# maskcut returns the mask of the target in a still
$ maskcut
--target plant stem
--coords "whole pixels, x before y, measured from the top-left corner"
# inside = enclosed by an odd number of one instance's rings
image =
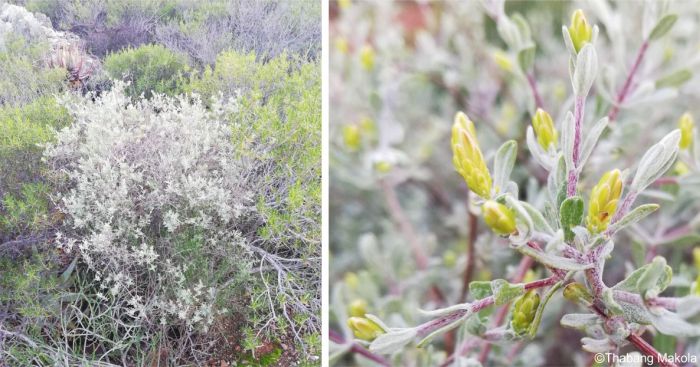
[[[543,101],[538,91],[536,80],[534,77],[533,73],[528,73],[526,76],[529,85],[535,101],[536,107],[537,108],[543,108]]]
[[[627,338],[636,348],[645,354],[651,356],[657,364],[663,367],[678,367],[674,362],[669,361],[659,352],[651,345],[639,336],[632,333]]]
[[[679,367],[674,363],[665,359],[663,355],[654,348],[638,335],[631,333],[626,339],[631,343],[641,352],[653,358],[655,363],[663,367]],[[609,317],[604,311],[594,304],[591,307],[591,309],[604,319],[608,319]]]
[[[645,40],[642,44],[638,52],[634,63],[628,74],[628,75],[622,89],[619,92],[617,96],[614,104],[608,116],[610,122],[614,121],[618,115],[620,106],[628,95],[629,94],[631,85],[635,75],[649,46],[648,40]]]
[[[515,275],[510,279],[511,283],[518,283],[522,282],[523,278],[534,262],[533,258],[527,256],[523,256],[519,264]],[[470,345],[469,341],[465,341],[455,353],[450,356],[442,366],[446,366],[453,361],[456,356],[464,355],[468,349],[466,347]],[[508,305],[504,305],[499,311],[493,323],[496,327],[502,324],[508,312]],[[478,360],[485,360],[490,352],[491,344],[487,342],[483,342],[482,349]]]
[[[365,348],[353,341],[350,351],[354,353],[358,354],[383,366],[389,367],[390,363],[382,357],[371,352]],[[333,342],[339,344],[345,344],[346,342],[344,338],[337,332],[331,329],[329,332],[329,339]]]
[[[581,96],[576,96],[574,108],[574,142],[572,157],[574,167],[568,172],[567,195],[569,197],[576,195],[576,188],[578,181],[579,170],[578,169],[580,157],[582,125],[584,114],[585,97]]]
[[[459,303],[465,302],[468,294],[469,284],[471,280],[475,264],[475,245],[477,234],[477,227],[478,223],[477,218],[473,213],[469,212],[468,217],[468,225],[469,231],[467,243],[467,263],[465,268],[461,294],[459,299]]]
[[[386,179],[382,179],[380,182],[384,195],[389,213],[393,220],[398,226],[402,234],[411,247],[416,264],[419,270],[423,270],[427,268],[428,263],[428,259],[423,250],[423,248],[419,242],[417,233],[403,209],[397,195],[394,184],[390,182]]]
[[[602,279],[602,275],[604,262],[601,258],[601,254],[603,250],[604,246],[600,245],[586,254],[589,263],[595,264],[593,268],[585,270],[585,276],[593,292],[593,296],[597,299],[601,297],[602,293],[607,288]]]
[[[418,336],[426,336],[433,332],[462,317],[468,313],[473,314],[478,312],[485,308],[494,304],[495,300],[493,295],[473,302],[463,309],[460,309],[422,324],[417,327],[418,331]],[[524,289],[527,290],[545,287],[555,284],[559,280],[558,276],[554,275],[548,278],[538,280],[524,284]]]
[[[637,198],[638,193],[635,191],[629,191],[626,196],[624,200],[614,215],[610,222],[611,225],[622,219],[624,215],[628,212],[631,206]],[[608,229],[607,233],[609,236],[613,234]]]

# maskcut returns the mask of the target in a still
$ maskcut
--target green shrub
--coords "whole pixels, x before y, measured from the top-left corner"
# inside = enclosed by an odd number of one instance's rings
[[[229,116],[237,153],[242,159],[251,160],[261,173],[253,177],[256,194],[257,211],[264,221],[259,230],[261,252],[284,253],[286,258],[293,259],[303,265],[291,270],[289,262],[280,267],[280,263],[272,263],[278,271],[264,275],[273,283],[278,279],[276,309],[292,309],[294,317],[287,315],[285,321],[288,327],[295,329],[304,326],[313,332],[320,324],[320,275],[317,270],[320,266],[321,244],[321,84],[319,63],[306,63],[283,55],[264,63],[256,60],[256,55],[227,52],[219,56],[215,68],[192,80],[189,89],[208,97],[219,90],[226,96],[236,95],[238,107]],[[258,326],[265,324],[271,315],[256,313],[260,319]],[[253,293],[263,293],[268,290],[262,285]],[[263,256],[267,261],[274,262],[269,256]],[[303,288],[304,292],[290,291]]]
[[[48,195],[51,190],[45,185],[44,165],[41,161],[42,149],[40,145],[53,140],[53,130],[69,125],[71,118],[65,108],[59,106],[53,97],[42,97],[29,104],[19,107],[8,107],[0,108],[0,179],[0,229],[5,237],[12,237],[22,231],[39,231],[47,222],[49,206]]]
[[[160,45],[145,45],[137,48],[132,48],[107,56],[104,62],[104,67],[110,77],[131,82],[126,89],[126,93],[133,98],[142,94],[149,99],[154,93],[160,93],[172,96],[181,93],[181,77],[189,72],[189,67],[185,56],[175,53]]]
[[[48,199],[49,187],[43,183],[30,183],[22,185],[21,195],[17,196],[7,192],[2,199],[2,205],[6,215],[0,216],[0,230],[12,233],[21,233],[27,231],[33,231],[41,229],[48,221],[49,205]]]
[[[4,47],[0,47],[0,106],[26,104],[41,96],[57,93],[65,89],[66,69],[44,69],[37,66],[47,50],[47,45],[41,42],[30,44],[20,36],[12,37],[4,34]]]

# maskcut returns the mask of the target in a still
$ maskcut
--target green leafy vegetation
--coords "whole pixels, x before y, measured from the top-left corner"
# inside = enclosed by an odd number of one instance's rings
[[[143,94],[148,99],[155,93],[174,95],[181,93],[180,81],[188,70],[187,62],[185,57],[177,54],[160,45],[144,45],[137,48],[127,49],[107,56],[104,63],[105,69],[111,78],[126,80],[131,84],[126,89],[127,94],[133,97]]]
[[[101,2],[28,0],[0,6],[0,249],[0,364],[15,366],[94,365],[105,366],[198,365],[246,363],[253,365],[320,365],[321,263],[321,77],[317,54],[320,49],[320,5],[315,2],[245,1],[111,1]]]

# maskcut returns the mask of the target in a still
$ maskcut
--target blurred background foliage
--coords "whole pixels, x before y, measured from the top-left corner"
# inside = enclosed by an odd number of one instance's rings
[[[453,167],[449,133],[456,111],[464,111],[474,122],[485,159],[490,163],[497,148],[509,138],[518,141],[518,156],[512,178],[520,187],[519,198],[536,206],[543,204],[547,173],[535,163],[525,145],[525,134],[537,106],[529,77],[535,81],[542,108],[551,114],[559,131],[565,113],[573,107],[567,52],[562,36],[562,24],[568,27],[573,10],[582,8],[590,22],[601,28],[596,42],[600,71],[587,105],[585,129],[609,113],[641,46],[645,8],[656,2],[562,1],[506,1],[505,13],[512,17],[518,12],[527,22],[536,50],[533,70],[523,73],[515,51],[502,40],[490,11],[496,1],[410,1],[398,2],[341,0],[331,2],[330,49],[330,234],[331,353],[334,365],[377,365],[354,351],[346,317],[355,316],[352,305],[362,305],[360,314],[372,313],[392,327],[414,326],[427,319],[417,311],[453,305],[469,298],[465,280],[512,279],[520,273],[521,256],[488,230],[481,219],[469,215],[468,189]],[[668,8],[680,18],[666,36],[650,44],[615,122],[609,125],[582,175],[581,191],[587,194],[603,172],[615,168],[630,169],[648,147],[677,126],[684,111],[697,115],[698,75],[700,68],[700,13],[696,3],[676,0]],[[700,270],[692,266],[691,250],[699,244],[696,195],[700,174],[689,156],[685,156],[664,182],[645,192],[643,200],[662,204],[660,211],[622,235],[605,271],[605,284],[613,284],[657,254],[665,256],[674,270],[674,285],[665,295],[686,295]],[[592,355],[581,350],[580,333],[559,327],[559,316],[576,308],[556,296],[549,306],[556,311],[546,314],[534,341],[489,346],[477,341],[464,355],[485,365],[589,365]],[[449,365],[446,359],[469,334],[464,328],[436,339],[424,348],[408,347],[384,361],[396,365]],[[700,350],[697,340],[679,340],[659,334],[651,341],[661,350],[672,350],[676,346],[696,355]],[[541,278],[547,270],[534,266],[526,273],[529,279]]]

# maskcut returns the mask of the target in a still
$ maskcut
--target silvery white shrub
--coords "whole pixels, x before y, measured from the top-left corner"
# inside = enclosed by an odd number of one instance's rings
[[[243,268],[248,258],[243,235],[252,228],[246,223],[255,215],[246,176],[249,171],[245,161],[236,159],[229,125],[214,112],[207,111],[198,99],[157,97],[133,102],[124,94],[124,84],[116,83],[114,89],[98,97],[66,97],[63,101],[75,118],[75,123],[57,133],[57,141],[46,146],[45,158],[57,179],[65,185],[67,191],[58,199],[60,208],[66,215],[70,225],[61,236],[59,244],[66,251],[78,251],[80,257],[95,274],[103,296],[132,299],[130,303],[135,318],[152,322],[178,322],[205,330],[219,311],[213,305],[217,292],[216,284],[202,284],[207,279],[185,279],[185,271],[197,273],[208,269],[190,269],[190,260],[177,252],[190,233],[201,234],[197,249],[214,261],[219,257],[239,257]]]

